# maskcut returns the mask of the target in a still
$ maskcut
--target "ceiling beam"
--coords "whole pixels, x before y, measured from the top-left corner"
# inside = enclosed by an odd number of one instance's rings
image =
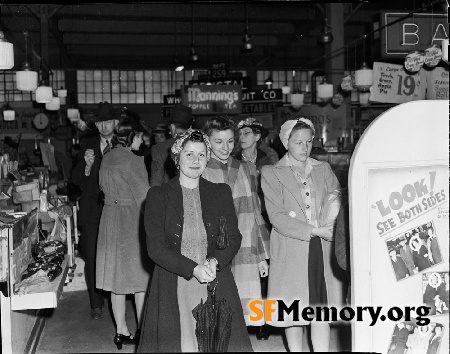
[[[71,59],[68,55],[66,46],[64,42],[63,36],[58,29],[58,26],[56,21],[54,18],[50,20],[50,30],[54,37],[58,46],[61,59],[62,57],[63,67],[72,67]]]

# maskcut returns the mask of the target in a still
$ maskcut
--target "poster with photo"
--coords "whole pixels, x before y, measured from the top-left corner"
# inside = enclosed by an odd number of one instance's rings
[[[386,240],[387,251],[389,255],[394,273],[397,281],[404,279],[419,273],[429,268],[442,262],[443,260],[441,251],[433,222],[428,222],[412,228],[392,238]]]
[[[398,322],[395,326],[387,353],[390,354],[435,354],[437,353],[443,337],[444,331],[445,330],[443,325],[438,323],[432,322],[425,326],[417,326],[416,324],[409,322]]]
[[[449,272],[427,272],[422,274],[423,302],[426,306],[430,308],[429,316],[441,315],[445,315],[449,313]]]

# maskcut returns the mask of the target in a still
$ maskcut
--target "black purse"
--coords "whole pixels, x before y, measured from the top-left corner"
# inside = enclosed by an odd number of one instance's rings
[[[223,216],[220,217],[219,232],[216,245],[218,250],[223,250],[227,248],[229,244],[227,229],[226,222],[226,218]]]

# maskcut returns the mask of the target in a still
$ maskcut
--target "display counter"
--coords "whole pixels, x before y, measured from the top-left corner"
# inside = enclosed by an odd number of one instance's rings
[[[47,285],[18,289],[27,267],[33,262],[32,251],[37,245],[36,239],[38,231],[38,211],[35,209],[27,214],[19,217],[15,220],[7,223],[0,222],[0,252],[1,258],[0,283],[2,351],[4,353],[18,353],[27,352],[34,337],[44,323],[44,318],[41,309],[56,308],[69,272],[73,272],[75,266],[73,254],[72,231],[74,215],[66,216],[64,228],[66,233],[65,253],[61,265],[61,273],[51,281],[47,278]]]

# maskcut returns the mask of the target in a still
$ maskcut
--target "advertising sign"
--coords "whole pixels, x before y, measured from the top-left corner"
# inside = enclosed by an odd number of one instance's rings
[[[195,85],[191,86],[181,86],[181,94],[182,104],[191,108],[194,115],[223,114],[238,114],[242,112],[242,93],[240,85]]]
[[[427,99],[432,100],[436,99],[441,100],[449,100],[449,72],[448,68],[437,67],[432,70],[426,72],[427,87],[426,96]]]
[[[379,62],[374,62],[373,69],[373,85],[370,92],[370,101],[385,103],[403,103],[415,100],[420,100],[425,99],[426,83],[426,75],[424,69],[414,74],[406,72],[403,66],[399,65]]]
[[[414,50],[423,51],[428,48],[430,44],[442,45],[442,40],[448,38],[449,30],[448,20],[446,14],[417,13],[403,19],[408,13],[398,13],[386,12],[381,14],[381,26],[397,21],[400,21],[383,29],[381,34],[382,56],[383,58],[403,57],[410,52]]]
[[[375,119],[364,132],[352,156],[349,178],[350,208],[350,241],[352,272],[352,307],[365,306],[380,309],[380,322],[371,325],[368,321],[352,322],[352,350],[360,352],[404,353],[407,349],[417,354],[448,353],[449,349],[448,307],[449,233],[449,223],[448,144],[448,103],[443,101],[417,101],[403,104],[390,109]],[[425,145],[416,143],[425,140]]]

